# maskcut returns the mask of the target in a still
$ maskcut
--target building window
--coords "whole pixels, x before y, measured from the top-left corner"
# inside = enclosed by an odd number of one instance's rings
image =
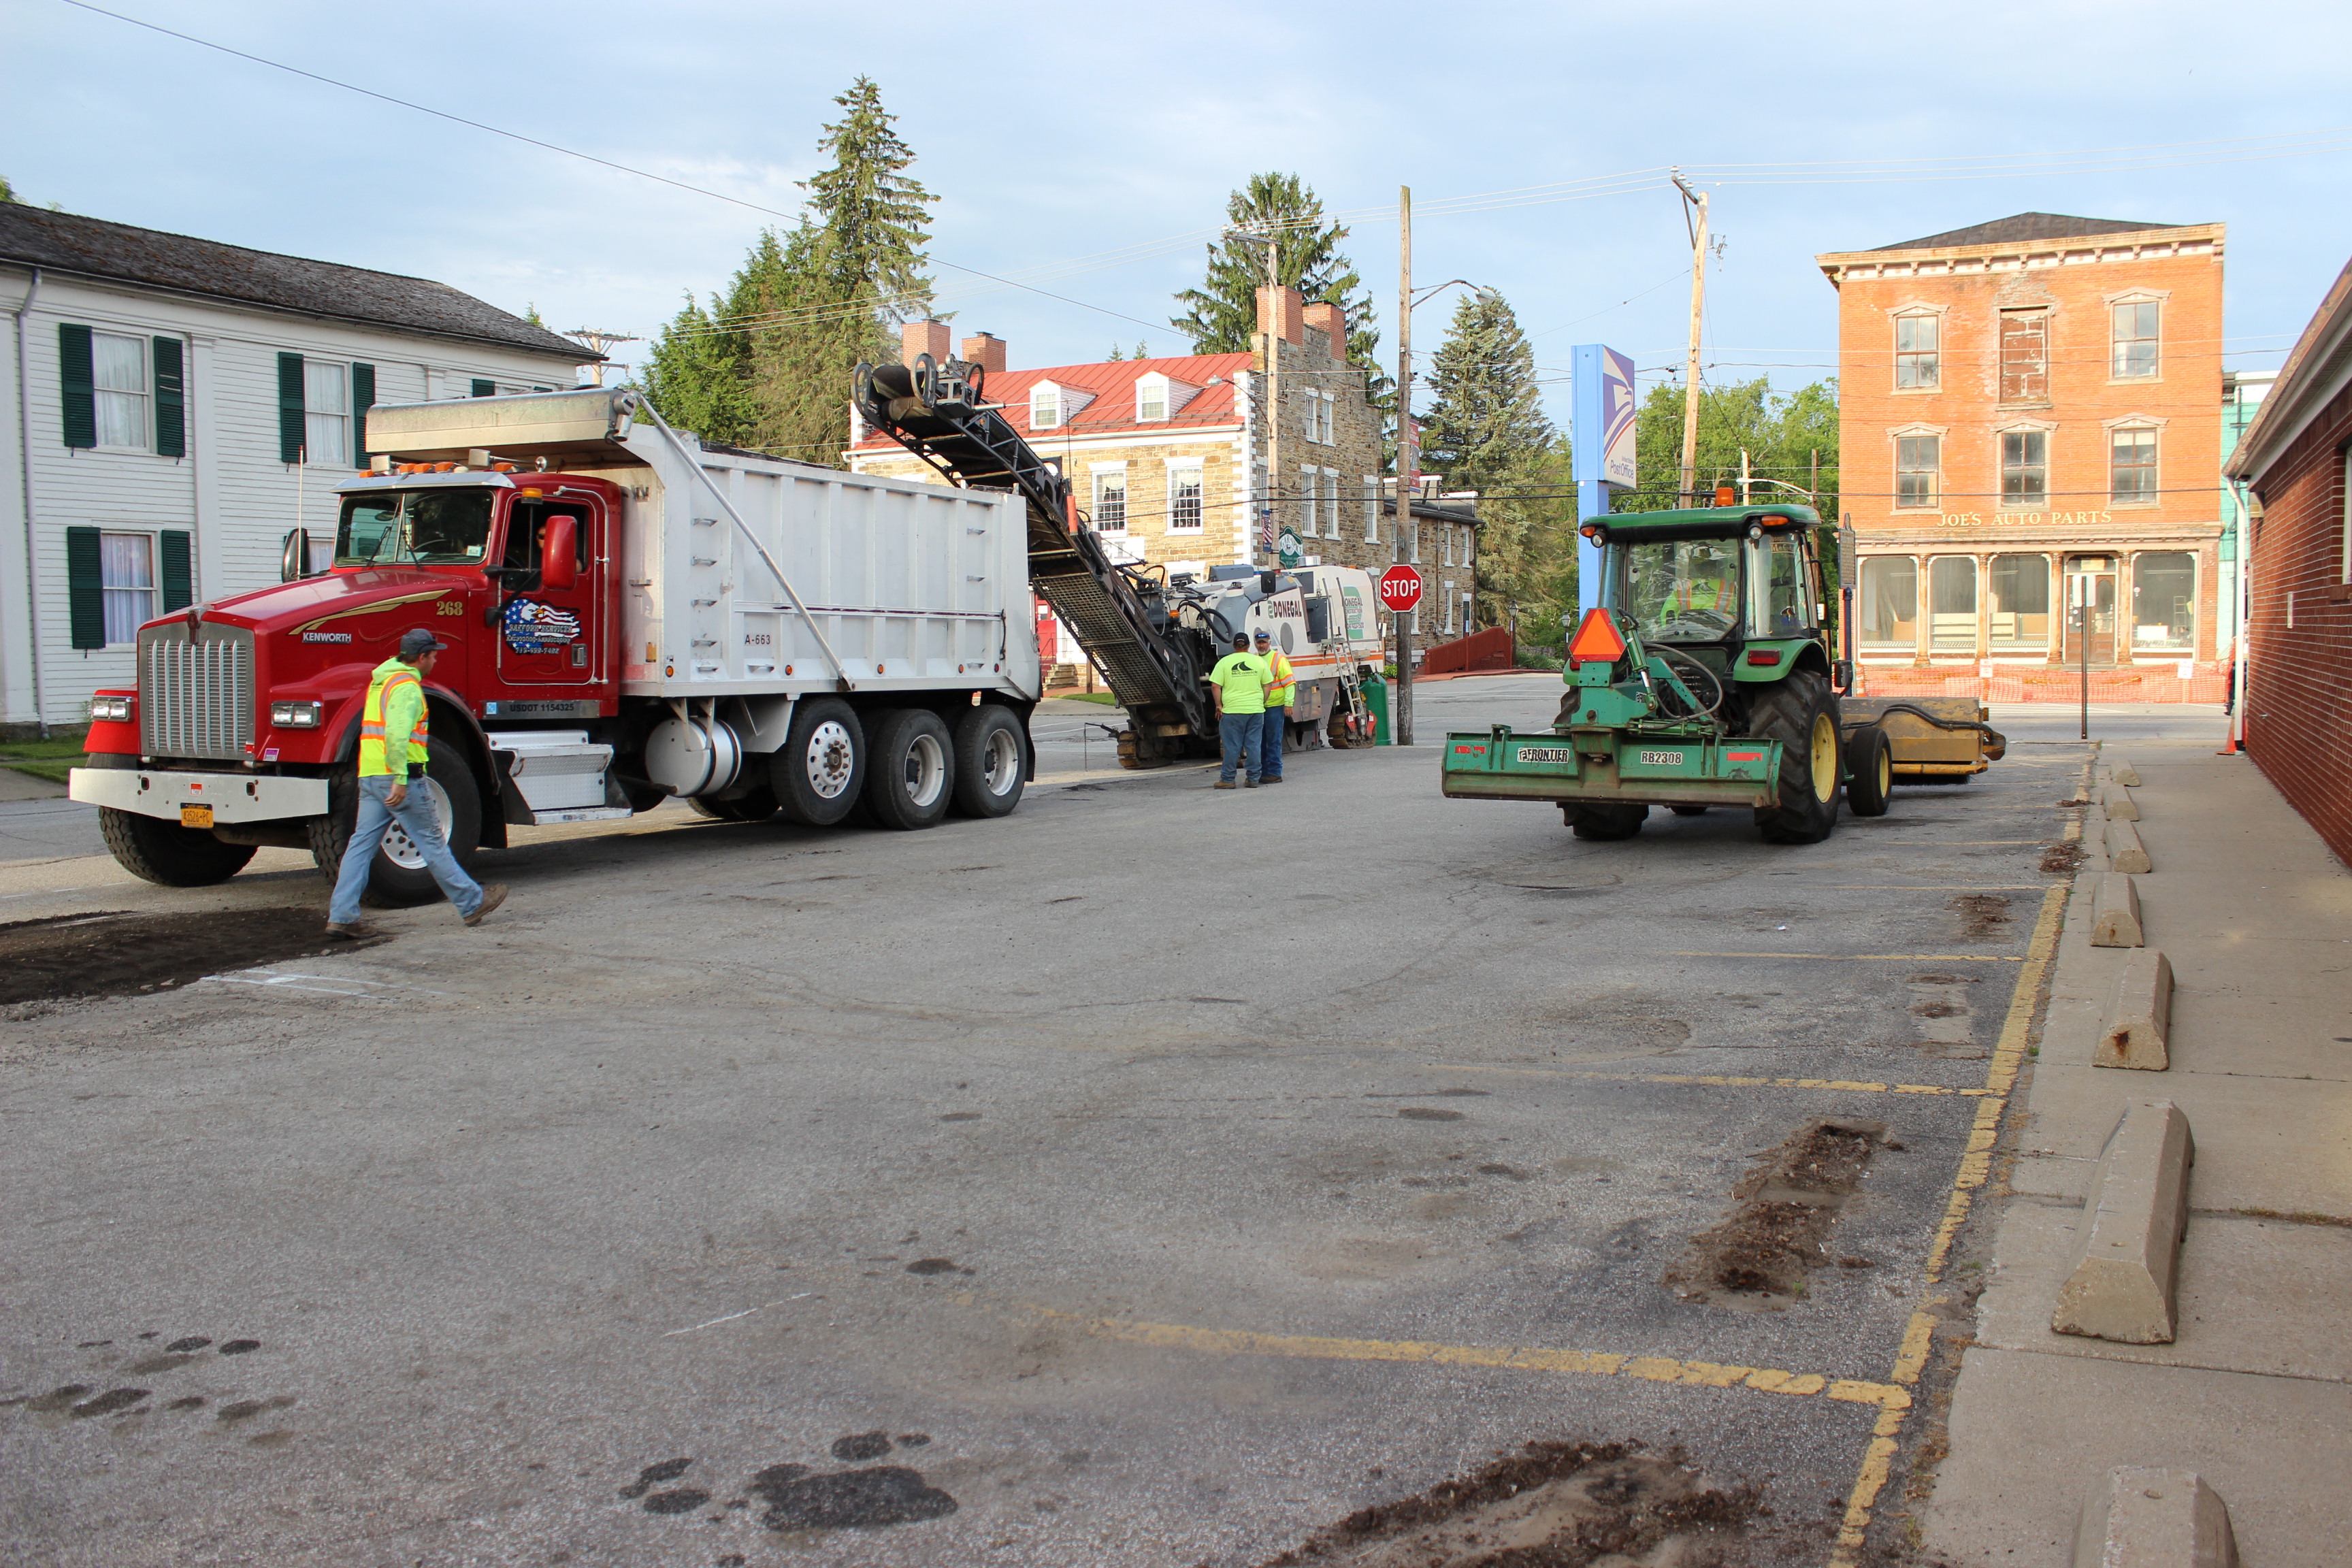
[[[2049,395],[2048,371],[2048,336],[2049,312],[2045,310],[2000,311],[2000,401],[2004,404],[2047,402]]]
[[[305,358],[302,364],[304,396],[304,428],[307,462],[316,465],[349,466],[352,458],[349,439],[350,387],[348,367],[339,363],[321,363]]]
[[[1997,651],[2043,651],[2048,647],[2050,584],[2049,560],[2041,554],[2010,554],[1993,556],[1990,569],[1990,647]]]
[[[106,447],[149,450],[149,405],[145,341],[138,337],[94,331],[90,333],[97,446]]]
[[[2195,559],[2187,552],[2151,552],[2139,553],[2132,563],[2133,649],[2134,653],[2191,653],[2195,643]]]
[[[1094,526],[1098,532],[1124,532],[1127,526],[1127,476],[1123,470],[1113,472],[1096,471],[1093,476],[1095,494],[1092,514]]]
[[[2159,305],[2154,301],[2136,301],[2116,304],[2111,309],[2112,376],[2120,380],[2156,377],[2159,368]]]
[[[1305,395],[1305,422],[1307,439],[1320,444],[1332,444],[1334,440],[1336,395],[1309,388]]]
[[[1164,421],[1168,416],[1168,383],[1164,377],[1148,376],[1138,382],[1136,398],[1136,417],[1139,422]]]
[[[1321,509],[1326,537],[1336,540],[1342,536],[1338,474],[1326,469],[1320,478]]]
[[[1199,466],[1171,468],[1168,472],[1170,491],[1170,530],[1196,531],[1203,529],[1202,471]]]
[[[1896,468],[1897,490],[1895,506],[1902,508],[1935,508],[1939,501],[1940,437],[1936,435],[1897,437]]]
[[[1380,480],[1373,477],[1366,477],[1362,481],[1362,507],[1363,538],[1365,542],[1377,544],[1380,537]],[[2352,464],[2352,455],[2347,455],[2347,464]],[[2352,519],[2352,510],[2347,510],[2347,519]]]
[[[1930,648],[1936,651],[1977,651],[1977,563],[1972,557],[1948,556],[1930,560]]]
[[[2001,506],[2013,508],[2038,507],[2045,501],[2047,493],[2047,432],[2039,431],[2010,431],[2001,433]]]
[[[1932,314],[1899,315],[1895,320],[1895,384],[1898,390],[1934,390],[1939,386],[1940,363],[1939,348],[1939,318]]]
[[[1910,651],[1915,647],[1917,594],[1916,560],[1906,556],[1875,556],[1864,559],[1860,564],[1859,633],[1864,647]]]
[[[156,615],[156,590],[152,538],[149,534],[106,532],[100,535],[100,567],[105,642],[110,646],[134,644],[139,626]]]
[[[1034,388],[1031,396],[1031,427],[1035,430],[1055,428],[1062,423],[1061,402],[1058,387],[1048,384]]]
[[[2153,504],[2158,500],[2157,432],[2151,428],[2117,428],[2111,434],[2111,505]]]

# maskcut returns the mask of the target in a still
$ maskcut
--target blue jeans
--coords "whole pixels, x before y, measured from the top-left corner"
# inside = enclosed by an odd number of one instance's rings
[[[329,917],[331,923],[348,924],[357,921],[372,861],[386,834],[395,820],[423,854],[434,879],[462,915],[471,915],[480,905],[483,891],[457,861],[442,834],[425,780],[413,781],[403,805],[394,808],[386,800],[394,780],[385,774],[360,778],[356,825],[340,866]]]
[[[1221,783],[1234,783],[1237,761],[1247,778],[1254,782],[1258,779],[1261,766],[1259,749],[1264,725],[1261,714],[1227,712],[1221,715],[1219,726],[1222,749]]]
[[[1283,754],[1285,741],[1285,730],[1289,710],[1286,706],[1266,709],[1264,718],[1260,744],[1261,775],[1263,779],[1280,779],[1283,775]]]

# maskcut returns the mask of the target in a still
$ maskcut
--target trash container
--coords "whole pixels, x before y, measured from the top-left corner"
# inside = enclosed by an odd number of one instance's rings
[[[1374,718],[1374,744],[1386,745],[1393,743],[1390,720],[1387,683],[1380,675],[1368,675],[1361,681],[1362,695]]]

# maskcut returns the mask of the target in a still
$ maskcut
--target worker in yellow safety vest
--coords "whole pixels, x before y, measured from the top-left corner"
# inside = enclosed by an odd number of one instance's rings
[[[1738,601],[1736,574],[1727,570],[1713,577],[1680,576],[1669,595],[1669,606],[1678,613],[1694,609],[1709,611],[1728,618],[1736,618]],[[1689,565],[1696,567],[1700,563],[1694,560]]]
[[[1275,647],[1270,634],[1262,628],[1255,634],[1255,654],[1267,664],[1271,673],[1264,688],[1265,710],[1261,741],[1261,782],[1267,784],[1283,782],[1283,753],[1286,725],[1296,689],[1296,675],[1286,655]]]
[[[471,927],[504,902],[504,885],[478,886],[457,862],[447,843],[435,802],[439,786],[430,784],[429,725],[424,684],[445,644],[421,626],[404,633],[397,654],[373,669],[363,704],[359,745],[356,813],[339,870],[326,930],[331,937],[358,941],[379,933],[360,918],[361,901],[383,838],[396,822],[423,858],[432,878]]]

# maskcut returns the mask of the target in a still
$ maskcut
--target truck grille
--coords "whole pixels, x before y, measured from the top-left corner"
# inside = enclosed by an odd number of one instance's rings
[[[152,756],[245,761],[250,756],[255,726],[253,634],[245,628],[201,626],[193,641],[184,622],[141,633],[140,709],[143,753]]]

